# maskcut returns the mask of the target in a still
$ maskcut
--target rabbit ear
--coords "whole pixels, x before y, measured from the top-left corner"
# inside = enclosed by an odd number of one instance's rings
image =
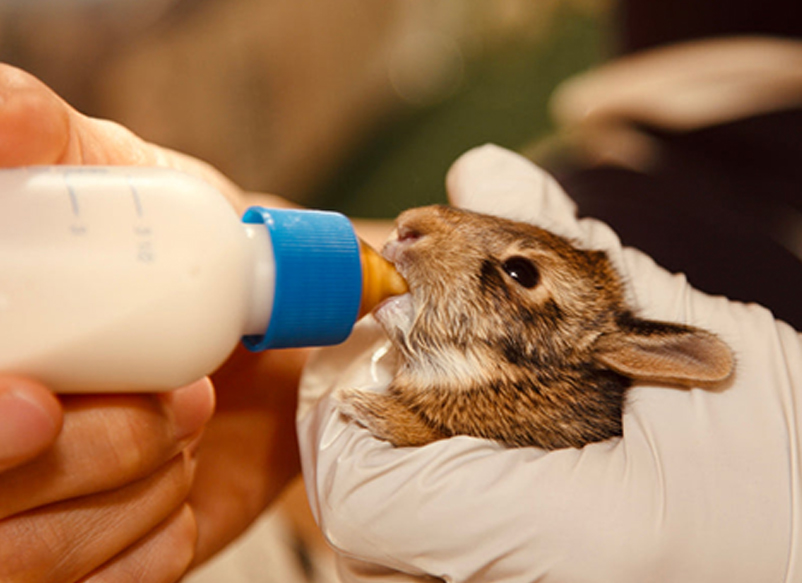
[[[727,345],[716,336],[697,328],[628,317],[619,323],[619,331],[601,336],[595,343],[596,359],[615,371],[633,379],[691,385],[699,383],[713,383],[725,380],[732,372],[734,364],[732,353]]]

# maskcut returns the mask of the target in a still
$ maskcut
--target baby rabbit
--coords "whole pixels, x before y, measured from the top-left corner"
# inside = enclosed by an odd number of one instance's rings
[[[547,449],[574,447],[622,435],[622,414],[626,392],[634,380],[683,385],[708,384],[726,379],[734,370],[730,349],[713,334],[693,327],[640,319],[625,304],[622,284],[604,252],[580,250],[561,237],[532,225],[442,206],[431,206],[406,211],[397,218],[397,230],[382,252],[409,282],[410,293],[387,300],[374,313],[401,357],[401,367],[385,393],[350,389],[337,392],[342,412],[395,446],[417,446],[459,434],[493,439],[509,446],[535,446]]]

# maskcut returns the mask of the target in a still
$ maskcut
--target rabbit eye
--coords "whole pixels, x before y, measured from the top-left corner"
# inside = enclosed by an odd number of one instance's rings
[[[533,288],[538,284],[540,277],[537,267],[527,258],[520,256],[515,256],[506,260],[502,265],[502,269],[513,279],[523,287],[529,289]]]

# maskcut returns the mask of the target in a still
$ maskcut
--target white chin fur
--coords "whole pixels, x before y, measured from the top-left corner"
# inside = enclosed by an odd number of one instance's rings
[[[405,334],[409,332],[415,317],[415,312],[412,297],[410,293],[406,293],[402,295],[391,297],[379,306],[374,312],[374,316],[385,329],[388,332],[394,329],[399,329]]]

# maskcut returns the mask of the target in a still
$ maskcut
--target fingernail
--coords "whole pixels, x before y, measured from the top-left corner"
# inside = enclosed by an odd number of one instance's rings
[[[214,390],[211,382],[207,377],[187,386],[164,394],[165,403],[169,413],[172,417],[175,435],[175,439],[180,441],[196,434],[209,420],[214,412],[215,402]]]
[[[41,403],[24,387],[6,386],[0,387],[0,463],[13,462],[30,457],[44,449],[54,440],[60,429],[59,424],[48,409]]]

